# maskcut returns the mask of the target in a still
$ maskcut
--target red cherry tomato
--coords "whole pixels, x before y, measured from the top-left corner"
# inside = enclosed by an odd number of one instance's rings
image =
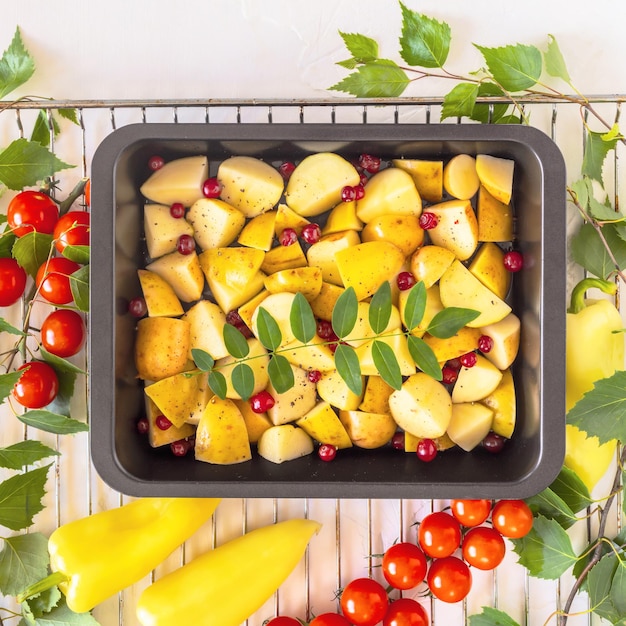
[[[302,626],[300,621],[294,618],[286,616],[278,616],[271,619],[266,623],[266,626]]]
[[[441,558],[449,556],[460,546],[461,538],[461,531],[459,522],[451,515],[445,512],[435,512],[428,515],[420,522],[418,530],[418,542],[423,551],[429,556],[433,558]]]
[[[19,192],[13,197],[7,208],[7,220],[10,227],[16,236],[20,237],[32,231],[48,234],[52,234],[59,217],[59,210],[57,204],[46,193],[30,190]]]
[[[389,602],[386,590],[381,584],[370,578],[358,578],[351,581],[343,590],[341,594],[341,608],[344,615],[353,626],[374,626],[380,622],[386,614]]]
[[[433,560],[430,566],[427,576],[427,582],[430,590],[435,597],[447,603],[454,603],[463,600],[468,594],[471,588],[472,582],[472,578],[470,570],[467,564],[459,558],[452,556]]]
[[[317,616],[310,622],[309,626],[351,626],[351,624],[346,618],[339,614],[335,613],[325,613]]]
[[[86,331],[85,324],[81,315],[75,311],[70,309],[59,309],[49,314],[43,322],[41,329],[41,338],[44,348],[49,352],[57,356],[65,358],[74,355],[79,352],[85,343],[86,335]]]
[[[63,253],[64,249],[69,245],[74,246],[88,246],[90,241],[90,214],[85,211],[70,211],[59,218],[53,232],[53,236],[55,240],[55,246],[59,253]]]
[[[420,603],[413,599],[407,598],[401,598],[391,603],[387,612],[383,620],[383,626],[430,626],[430,620],[426,611]]]
[[[69,277],[82,266],[70,260],[63,257],[54,257],[43,263],[38,270],[36,276],[36,284],[41,295],[48,301],[55,304],[69,304],[73,299]]]
[[[414,588],[424,580],[427,568],[427,560],[425,554],[417,545],[407,542],[402,542],[393,545],[387,549],[383,556],[382,565],[382,570],[386,581],[391,585],[397,589],[405,590]]]
[[[91,179],[88,179],[85,184],[83,192],[84,193],[85,203],[87,206],[91,206]]]
[[[504,558],[506,552],[506,548],[504,540],[502,536],[496,529],[485,526],[481,526],[470,529],[463,538],[462,552],[464,560],[470,565],[481,570],[491,570],[498,566]]]
[[[0,306],[4,307],[9,306],[17,302],[24,292],[27,279],[27,275],[24,269],[12,258],[3,258],[0,258]]]
[[[15,399],[23,406],[30,409],[35,409],[44,407],[54,400],[58,392],[59,384],[58,378],[53,368],[49,365],[41,361],[31,361],[21,366],[17,371],[24,371],[19,380],[15,383],[12,393]]]
[[[492,513],[492,519],[493,527],[500,532],[503,536],[511,538],[520,538],[526,535],[531,530],[533,522],[533,517],[532,512],[526,503],[522,500],[499,500],[494,506]]]
[[[478,526],[486,520],[491,512],[492,504],[491,500],[484,499],[472,500],[464,500],[460,499],[451,501],[451,513],[457,520],[461,524],[466,527],[471,527]]]

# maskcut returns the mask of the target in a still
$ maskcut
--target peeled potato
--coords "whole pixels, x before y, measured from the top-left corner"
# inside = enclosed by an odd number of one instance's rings
[[[283,424],[281,425],[273,426],[263,432],[258,441],[258,452],[261,457],[276,464],[302,457],[312,453],[314,449],[313,439],[302,429],[291,424]]]
[[[476,169],[476,160],[472,156],[465,154],[461,154],[454,157],[445,165],[443,175],[443,186],[447,193],[460,200],[468,200],[476,194],[480,185],[480,181]]]
[[[203,197],[202,186],[208,175],[209,162],[206,156],[191,156],[174,160],[166,163],[149,177],[140,188],[141,193],[152,202],[169,206],[174,203],[179,202],[186,206],[190,206],[197,200]]]
[[[506,205],[511,201],[514,167],[514,161],[509,159],[502,158],[484,154],[479,154],[476,158],[476,169],[477,175],[480,181],[493,197]]]

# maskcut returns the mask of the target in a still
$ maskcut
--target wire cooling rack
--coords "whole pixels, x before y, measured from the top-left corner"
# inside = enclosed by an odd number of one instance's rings
[[[446,500],[408,500],[224,499],[212,520],[147,578],[97,607],[93,613],[103,626],[137,626],[134,609],[139,594],[151,582],[203,552],[256,527],[291,517],[310,517],[324,524],[299,566],[281,588],[246,624],[257,626],[278,613],[310,620],[312,615],[338,609],[336,591],[353,578],[366,575],[381,579],[377,556],[395,541],[415,539],[415,523],[430,512],[446,507]],[[19,137],[29,137],[37,116],[43,111],[50,130],[51,149],[60,159],[76,166],[57,175],[62,195],[67,193],[81,177],[89,175],[92,156],[99,143],[116,128],[136,122],[259,123],[439,123],[442,98],[415,98],[394,100],[319,99],[314,101],[230,100],[21,101],[5,107],[0,123],[0,147]],[[59,437],[28,428],[15,419],[6,404],[1,409],[0,447],[31,438],[40,440],[59,451],[48,480],[44,510],[36,516],[32,530],[48,534],[60,525],[78,517],[123,504],[129,500],[103,483],[90,464],[87,434]],[[510,546],[504,562],[495,572],[474,572],[473,588],[464,602],[452,605],[421,597],[435,626],[460,626],[485,605],[504,610],[521,625],[556,624],[555,614],[564,604],[574,579],[568,573],[556,582],[529,578]],[[581,169],[586,119],[577,103],[538,96],[520,100],[531,124],[552,137],[565,156],[570,182]],[[610,124],[619,119],[626,95],[587,96],[596,111]],[[620,168],[621,146],[606,167],[607,186],[617,207],[625,180]],[[590,615],[587,597],[580,593],[568,623],[572,626],[602,624],[600,619]],[[72,408],[72,417],[88,420],[88,382],[79,376]],[[592,518],[578,523],[570,530],[575,546],[583,549],[596,521]],[[25,306],[19,303],[2,313],[11,322],[20,326]],[[607,533],[621,529],[621,502],[617,502]],[[56,115],[59,109],[75,109],[77,125]],[[597,488],[598,494],[607,493],[611,481],[607,475]],[[90,355],[82,353],[72,359],[85,369]],[[579,223],[575,211],[567,214],[570,231]],[[46,304],[33,310],[33,324],[44,315]],[[2,352],[13,343],[11,338],[0,334]],[[580,277],[572,265],[567,278],[572,283]],[[10,598],[2,598],[1,606],[16,609]],[[424,596],[422,588],[404,594],[410,597]],[[10,193],[0,199],[0,206],[5,210]],[[59,122],[62,131],[56,136],[51,129]],[[486,98],[491,110],[500,101]]]

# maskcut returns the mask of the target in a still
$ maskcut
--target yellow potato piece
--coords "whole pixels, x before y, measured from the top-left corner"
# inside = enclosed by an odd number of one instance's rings
[[[514,380],[510,369],[506,369],[502,374],[502,378],[496,389],[480,401],[493,411],[493,418],[491,430],[502,437],[511,438],[515,427],[516,419],[516,398]]]
[[[178,241],[181,235],[188,235],[193,236],[194,233],[192,225],[185,219],[176,218],[171,215],[169,205],[149,204],[144,207],[144,231],[148,253],[151,258],[155,259],[176,250]]]
[[[490,192],[493,197],[506,205],[510,203],[512,193],[514,169],[514,160],[502,158],[484,154],[478,154],[476,158],[476,172],[481,184]]]
[[[253,218],[244,226],[239,235],[237,241],[241,245],[267,251],[271,249],[274,236],[277,211],[273,210],[261,214]]]
[[[471,262],[469,267],[470,272],[475,276],[487,287],[496,294],[499,298],[503,299],[507,296],[511,282],[511,273],[506,268],[503,261],[504,256],[504,252],[497,244],[488,242],[481,245]]]
[[[333,445],[339,449],[352,447],[352,442],[344,426],[328,402],[323,401],[319,402],[301,418],[295,423],[308,433],[312,438],[320,443]]]
[[[507,242],[513,240],[514,236],[514,229],[513,210],[510,205],[501,202],[495,198],[481,185],[478,195],[477,206],[478,238],[480,242]]]
[[[271,293],[289,292],[296,293],[301,293],[309,302],[319,295],[322,287],[322,273],[319,267],[310,267],[305,267],[282,270],[265,277],[264,282],[265,288]]]
[[[237,237],[245,223],[245,217],[242,212],[222,200],[215,198],[202,198],[194,203],[187,213],[187,221],[193,226],[195,239],[199,246],[204,250],[211,248],[225,247],[230,245]]]
[[[447,434],[452,441],[464,450],[468,452],[475,448],[484,438],[490,431],[493,418],[493,413],[490,408],[482,404],[476,403],[453,404],[451,419],[447,430]]]
[[[200,299],[205,285],[205,280],[198,256],[195,251],[185,256],[176,251],[159,258],[147,265],[146,269],[159,275],[171,285],[177,297],[184,302],[192,302]]]
[[[444,188],[449,195],[460,200],[469,200],[477,193],[480,183],[476,168],[476,159],[470,155],[466,154],[459,154],[454,157],[444,166],[443,177],[443,184]]]
[[[156,273],[146,270],[140,270],[137,271],[142,291],[150,317],[178,317],[184,313],[183,307],[174,290],[169,283]]]
[[[347,432],[353,444],[358,447],[366,449],[374,449],[384,446],[389,443],[397,429],[397,425],[389,413],[380,414],[356,410],[352,411],[339,411],[339,418]]]
[[[159,169],[152,173],[140,188],[141,194],[153,202],[168,206],[179,201],[185,206],[190,206],[197,200],[203,197],[202,185],[208,176],[209,163],[206,156],[191,156],[177,159],[167,162]]]
[[[441,202],[443,191],[443,162],[417,159],[393,159],[392,165],[408,172],[412,177],[416,187],[422,199],[428,202]]]
[[[303,457],[312,453],[314,449],[313,439],[302,429],[292,424],[284,424],[273,426],[264,432],[258,442],[258,452],[261,457],[267,460],[277,464]]]

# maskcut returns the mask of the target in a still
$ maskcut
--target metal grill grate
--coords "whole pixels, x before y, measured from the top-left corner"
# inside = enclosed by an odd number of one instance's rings
[[[134,606],[139,594],[149,583],[202,552],[255,527],[291,517],[304,516],[324,522],[324,528],[299,567],[277,594],[246,622],[251,626],[258,626],[277,613],[305,618],[338,608],[335,591],[356,576],[370,575],[380,578],[377,555],[398,539],[415,539],[414,523],[430,511],[445,508],[447,501],[399,500],[231,500],[224,500],[211,522],[149,577],[96,608],[95,615],[104,626],[135,626]],[[90,171],[91,158],[98,144],[113,130],[129,123],[176,122],[221,123],[225,122],[302,123],[434,123],[439,120],[442,98],[379,100],[320,99],[316,101],[220,100],[146,101],[22,101],[6,107],[0,126],[0,146],[22,136],[28,137],[36,116],[44,110],[50,129],[57,109],[74,108],[77,112],[78,125],[60,119],[62,131],[56,138],[51,134],[52,150],[63,160],[77,166],[58,175],[60,187],[65,192]],[[45,510],[37,516],[34,529],[46,533],[69,520],[123,503],[128,499],[105,486],[90,465],[87,435],[57,438],[21,425],[3,405],[0,442],[2,446],[27,438],[37,438],[61,452],[49,479]],[[563,605],[573,581],[567,576],[556,582],[531,579],[516,562],[517,557],[510,549],[504,562],[495,573],[475,572],[472,592],[462,604],[450,605],[424,599],[434,624],[449,626],[466,623],[468,616],[479,612],[483,605],[499,607],[523,625],[556,624],[555,613]],[[521,101],[532,124],[552,137],[564,153],[571,180],[582,162],[585,119],[574,102],[535,97]],[[606,121],[618,120],[625,96],[588,96],[590,100]],[[622,146],[605,173],[617,207],[619,203]],[[581,596],[573,608],[581,614],[569,619],[570,626],[601,623],[597,618],[589,616],[586,598]],[[85,379],[78,380],[73,414],[77,417],[86,416],[88,391]],[[577,524],[571,532],[578,547],[583,548],[594,520]],[[621,528],[621,502],[618,502],[610,531]],[[20,324],[25,309],[18,306],[11,308],[12,323]],[[88,355],[82,354],[75,358],[78,365],[86,366]],[[9,337],[0,337],[2,351],[12,343]],[[33,316],[35,326],[44,309],[37,309]],[[417,597],[424,590],[418,589],[404,594]],[[500,102],[496,99],[484,99],[493,107]],[[7,597],[1,605],[15,608]],[[569,219],[574,226],[578,217],[572,213]],[[570,281],[578,279],[572,267]],[[0,200],[5,208],[9,194]]]

